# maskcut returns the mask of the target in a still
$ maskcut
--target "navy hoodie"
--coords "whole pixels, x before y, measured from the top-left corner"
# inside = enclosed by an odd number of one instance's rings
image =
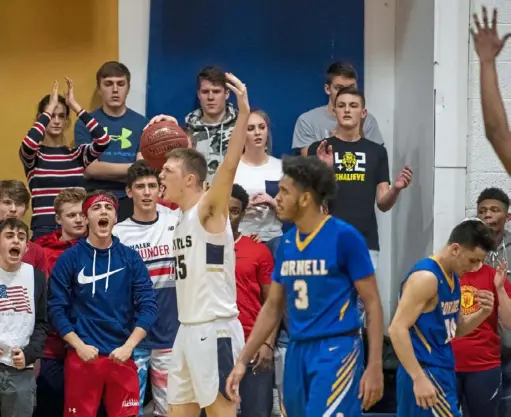
[[[49,281],[48,315],[51,323],[62,338],[73,330],[85,344],[95,346],[101,355],[108,355],[115,349],[123,345],[129,337],[135,327],[141,327],[148,332],[156,317],[157,305],[148,270],[139,254],[121,243],[117,237],[113,237],[113,243],[109,249],[96,249],[83,238],[73,247],[64,251],[57,261],[51,273]]]

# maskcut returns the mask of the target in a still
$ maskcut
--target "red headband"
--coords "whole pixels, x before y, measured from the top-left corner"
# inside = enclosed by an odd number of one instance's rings
[[[90,197],[84,201],[83,206],[83,210],[84,214],[87,214],[88,210],[95,204],[102,202],[106,202],[112,204],[117,211],[118,206],[116,202],[113,199],[106,195],[102,194],[98,194]]]

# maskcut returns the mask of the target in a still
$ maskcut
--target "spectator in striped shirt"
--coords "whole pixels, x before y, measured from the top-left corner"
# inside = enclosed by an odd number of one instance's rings
[[[31,227],[33,234],[33,239],[56,230],[60,227],[56,222],[55,211],[53,206],[55,198],[61,190],[70,187],[84,187],[84,170],[106,150],[110,142],[110,138],[101,125],[79,105],[75,99],[73,82],[66,77],[67,90],[65,98],[58,94],[58,82],[54,82],[52,93],[44,97],[39,104],[37,120],[23,140],[20,148],[19,155],[23,165],[32,197],[32,203],[33,213]],[[67,147],[64,132],[69,125],[70,121],[69,117],[70,109],[74,111],[87,128],[93,138],[91,143],[72,148]]]
[[[25,215],[30,203],[30,194],[23,182],[16,180],[0,180],[0,223],[9,218],[14,218],[22,220]],[[28,242],[27,249],[23,255],[22,262],[32,265],[36,269],[37,269],[47,274],[47,268],[43,249],[37,244],[33,242]]]

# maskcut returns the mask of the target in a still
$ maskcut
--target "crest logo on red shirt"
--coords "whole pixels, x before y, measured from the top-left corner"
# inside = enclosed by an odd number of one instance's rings
[[[472,314],[476,312],[480,309],[480,305],[475,299],[475,294],[477,290],[475,287],[468,285],[463,285],[461,288],[461,304],[462,310],[464,314]]]

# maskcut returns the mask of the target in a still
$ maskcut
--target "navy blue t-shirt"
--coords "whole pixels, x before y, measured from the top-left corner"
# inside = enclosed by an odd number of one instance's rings
[[[113,117],[106,114],[101,107],[89,114],[101,124],[110,136],[111,140],[108,148],[98,159],[99,161],[113,163],[134,163],[140,148],[140,139],[143,129],[149,121],[146,117],[128,108],[124,115],[119,117]],[[117,197],[121,197],[125,196],[125,189],[126,183],[93,179],[87,180],[85,186],[88,191],[100,189],[113,192]],[[92,139],[89,132],[81,121],[77,121],[75,125],[75,140],[76,146],[90,143]]]

